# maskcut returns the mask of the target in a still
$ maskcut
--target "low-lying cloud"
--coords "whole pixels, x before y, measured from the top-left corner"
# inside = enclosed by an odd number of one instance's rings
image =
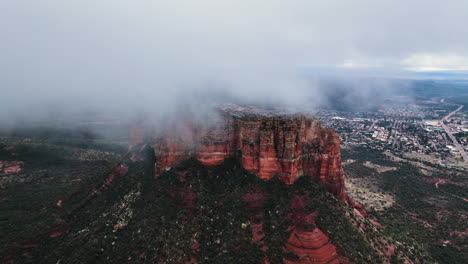
[[[332,68],[346,65],[352,68],[377,68],[391,77],[406,69],[414,54],[433,54],[468,57],[467,2],[462,0],[445,3],[438,1],[290,1],[268,0],[238,1],[229,0],[169,1],[118,0],[100,1],[83,0],[77,1],[46,0],[42,1],[6,0],[0,3],[0,30],[2,37],[0,44],[0,60],[1,118],[10,120],[14,117],[41,116],[57,109],[63,112],[101,110],[125,116],[143,112],[162,117],[170,115],[180,105],[202,106],[220,99],[253,102],[272,102],[292,106],[299,104],[315,105],[327,100],[321,82],[308,75],[313,68]],[[350,83],[350,89],[361,89]],[[336,74],[337,79],[344,78],[341,74]]]

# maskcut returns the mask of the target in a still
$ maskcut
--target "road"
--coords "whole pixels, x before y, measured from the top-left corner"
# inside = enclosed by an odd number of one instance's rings
[[[463,105],[462,105],[457,108],[457,109],[450,113],[439,121],[440,124],[447,134],[452,141],[454,145],[460,153],[465,162],[468,162],[468,156],[461,145],[459,143],[457,140],[450,131],[450,130],[446,124],[444,122],[446,121],[453,115],[459,111],[463,108]]]
[[[378,119],[376,119],[369,128],[368,131],[371,131],[375,125],[377,123]]]
[[[453,111],[443,118],[441,121],[445,121],[449,118],[454,114],[459,111],[463,108],[463,105],[460,105],[457,109]]]

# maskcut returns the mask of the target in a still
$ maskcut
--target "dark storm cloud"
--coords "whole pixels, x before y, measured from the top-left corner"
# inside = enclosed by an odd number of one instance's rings
[[[289,106],[308,99],[307,103],[314,104],[323,100],[318,83],[304,80],[298,72],[311,67],[337,67],[359,69],[378,68],[391,74],[407,69],[466,69],[468,53],[467,1],[290,1],[269,0],[239,1],[202,0],[196,1],[98,1],[82,0],[78,1],[48,0],[41,1],[5,0],[0,3],[0,66],[1,112],[3,117],[15,114],[32,115],[41,113],[43,106],[58,107],[72,111],[96,108],[123,113],[147,111],[163,116],[171,112],[177,104],[201,105],[200,98],[207,94],[264,101],[279,101]]]

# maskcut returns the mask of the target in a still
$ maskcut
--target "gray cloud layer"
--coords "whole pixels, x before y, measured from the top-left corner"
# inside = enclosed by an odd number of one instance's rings
[[[450,64],[450,57],[460,65],[468,55],[467,1],[396,0],[390,1],[357,0],[353,1],[327,1],[261,0],[245,1],[199,0],[195,1],[91,0],[70,1],[56,0],[31,1],[23,0],[5,0],[0,2],[0,65],[1,113],[6,117],[13,112],[34,113],[38,105],[54,105],[60,103],[70,109],[85,109],[98,106],[108,110],[137,111],[145,110],[165,115],[178,103],[199,103],[191,99],[204,90],[254,100],[278,100],[286,104],[293,104],[311,96],[317,101],[321,100],[320,87],[301,78],[297,70],[309,67],[380,67],[389,72],[398,72],[407,67],[420,67],[434,56],[441,57],[446,64]],[[421,53],[424,61],[417,61]]]

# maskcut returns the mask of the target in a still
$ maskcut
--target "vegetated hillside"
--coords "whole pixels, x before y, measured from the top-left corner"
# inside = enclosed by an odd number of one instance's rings
[[[93,141],[69,139],[66,143],[59,143],[53,138],[40,140],[35,138],[1,137],[0,142],[0,209],[1,213],[0,222],[0,243],[5,247],[13,244],[24,239],[30,239],[32,235],[55,224],[56,219],[53,212],[57,202],[71,194],[79,191],[91,182],[95,182],[97,178],[106,173],[121,157],[124,150],[118,145],[98,143]]]
[[[150,129],[145,137],[141,131],[145,129],[137,128],[130,138],[130,142],[149,142],[155,151],[156,161],[156,175],[193,156],[205,166],[218,165],[228,158],[235,158],[241,163],[244,169],[253,172],[262,179],[270,179],[274,176],[279,177],[284,182],[291,185],[299,175],[305,175],[318,181],[340,200],[346,200],[340,154],[340,139],[334,129],[326,128],[316,119],[310,116],[300,115],[271,115],[260,110],[233,105],[229,105],[214,117],[195,123],[191,120],[175,120],[173,124],[167,126],[165,131],[161,134],[153,134]]]
[[[32,227],[29,231],[29,238],[23,237],[2,246],[2,262],[11,263],[286,263],[382,263],[391,261],[381,253],[388,249],[392,263],[402,263],[410,256],[422,263],[432,263],[429,259],[412,247],[397,243],[368,221],[354,213],[352,208],[336,198],[310,178],[301,176],[294,184],[288,185],[276,178],[266,181],[243,169],[242,164],[232,159],[226,159],[221,165],[205,166],[192,158],[163,173],[158,178],[154,177],[154,150],[143,144],[126,155],[124,159],[106,173],[96,177],[77,192],[61,196],[65,198],[54,207],[43,208],[42,213],[53,217],[54,221],[50,226]]]
[[[348,180],[360,181],[373,184],[379,187],[382,193],[392,196],[395,200],[393,205],[383,210],[375,210],[371,207],[366,208],[371,217],[375,217],[384,227],[385,234],[394,236],[400,241],[423,245],[434,259],[441,263],[466,263],[468,260],[466,235],[468,214],[466,173],[458,170],[445,168],[435,164],[407,159],[402,159],[398,161],[393,160],[379,151],[361,147],[357,147],[341,151],[343,160],[353,159],[354,161],[344,167]],[[374,169],[364,166],[364,162],[370,162],[377,165],[397,168],[380,173]],[[364,191],[363,196],[374,195]],[[378,198],[374,198],[379,202]]]

